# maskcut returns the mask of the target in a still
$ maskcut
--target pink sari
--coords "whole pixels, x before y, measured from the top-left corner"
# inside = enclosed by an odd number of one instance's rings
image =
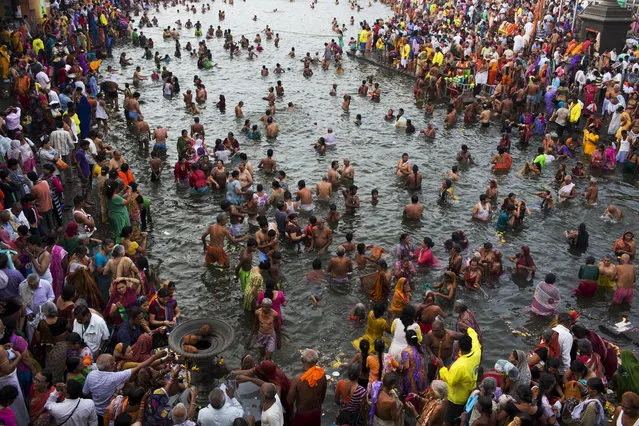
[[[62,289],[64,285],[64,280],[66,272],[63,269],[61,263],[67,254],[66,250],[58,245],[54,245],[51,251],[51,260],[50,271],[52,275],[53,280],[52,285],[53,289],[56,299],[61,295]]]
[[[605,166],[604,166],[606,170],[611,170],[615,169],[616,165],[616,152],[614,147],[610,146],[605,151],[606,161]]]

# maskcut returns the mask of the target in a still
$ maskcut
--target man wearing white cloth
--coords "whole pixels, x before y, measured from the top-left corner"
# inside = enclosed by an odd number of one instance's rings
[[[16,368],[21,359],[21,354],[18,352],[14,352],[10,349],[6,350],[4,346],[0,346],[0,389],[8,385],[14,386],[17,389],[18,395],[14,401],[10,406],[15,415],[15,420],[17,425],[25,425],[29,424],[30,420],[25,403],[24,398],[17,377]],[[3,325],[0,331],[2,331],[1,338],[4,333],[4,329]]]

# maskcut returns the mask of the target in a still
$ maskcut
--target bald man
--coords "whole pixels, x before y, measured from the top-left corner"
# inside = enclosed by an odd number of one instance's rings
[[[83,389],[83,394],[90,395],[95,404],[96,412],[98,416],[98,424],[103,424],[103,415],[115,391],[124,383],[134,377],[142,369],[147,367],[157,360],[166,356],[167,351],[159,351],[145,361],[140,363],[134,368],[118,372],[114,372],[115,362],[113,355],[105,354],[99,356],[96,362],[97,370],[92,371],[87,375]]]
[[[260,388],[260,394],[263,400],[261,416],[261,424],[265,426],[284,426],[284,420],[283,407],[280,399],[277,393],[275,385],[271,383],[263,383]]]

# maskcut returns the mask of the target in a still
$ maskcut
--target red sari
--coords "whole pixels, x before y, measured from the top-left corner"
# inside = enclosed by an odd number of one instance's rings
[[[115,305],[119,302],[125,309],[127,309],[136,304],[137,297],[134,291],[129,287],[127,287],[125,293],[121,294],[115,291],[115,285],[104,312],[104,317],[109,319],[109,320],[114,326],[122,323],[123,319],[118,309],[112,306]]]

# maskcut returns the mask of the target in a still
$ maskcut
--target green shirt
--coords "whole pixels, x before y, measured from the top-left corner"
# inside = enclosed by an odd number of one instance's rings
[[[540,154],[534,159],[533,163],[536,164],[538,163],[542,169],[545,167],[546,163],[546,155],[544,154]]]

